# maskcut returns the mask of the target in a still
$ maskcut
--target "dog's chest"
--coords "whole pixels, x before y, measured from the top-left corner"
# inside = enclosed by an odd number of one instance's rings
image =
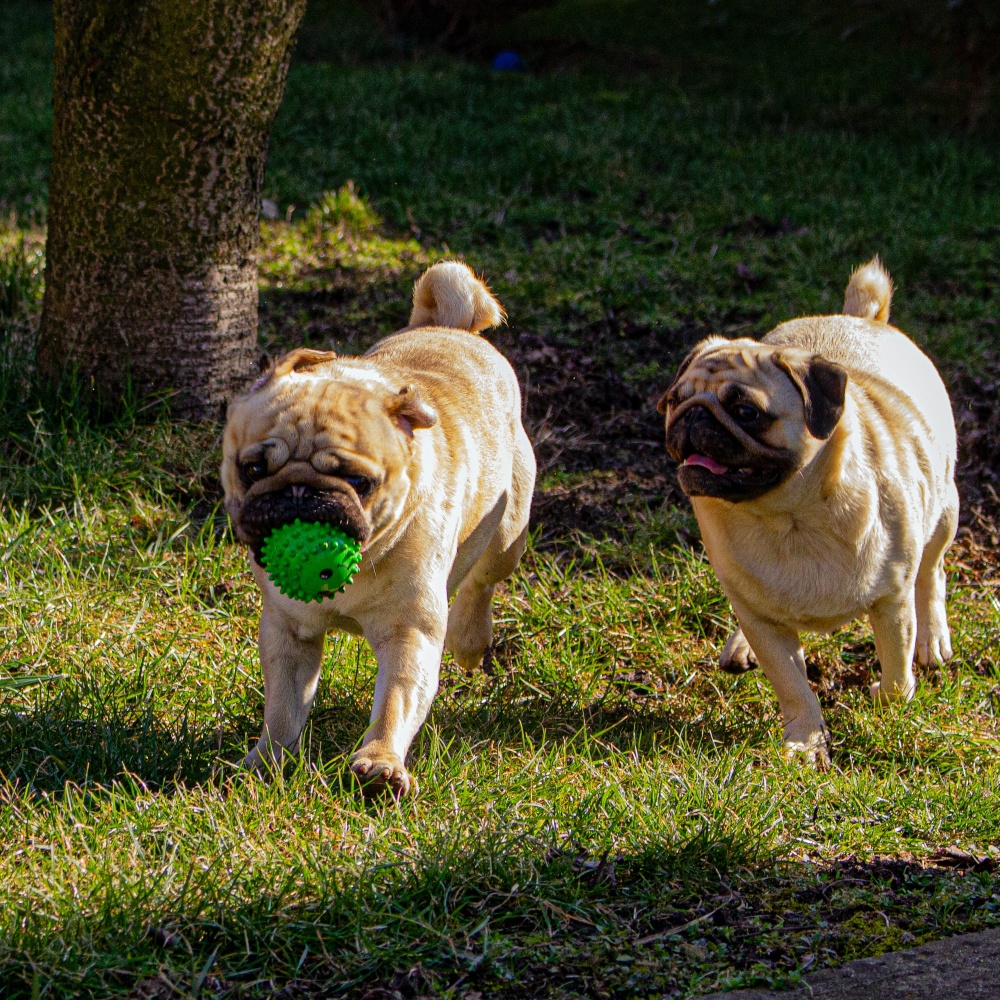
[[[831,631],[863,613],[880,595],[882,578],[880,553],[871,545],[859,547],[828,534],[819,534],[791,521],[767,531],[760,523],[725,527],[708,519],[699,518],[709,557],[730,599],[747,607],[763,618],[787,625],[797,631]]]

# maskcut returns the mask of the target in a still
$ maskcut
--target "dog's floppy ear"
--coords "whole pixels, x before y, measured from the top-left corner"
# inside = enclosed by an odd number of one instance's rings
[[[727,342],[724,337],[712,336],[701,341],[692,348],[681,363],[671,383],[658,400],[656,408],[659,413],[665,415],[669,406],[669,398],[672,392],[694,360],[708,348]]]
[[[334,351],[321,351],[309,348],[296,348],[276,360],[269,373],[271,377],[277,377],[308,368],[324,362],[335,360],[337,356]]]
[[[813,436],[821,440],[829,438],[843,414],[848,374],[842,366],[819,355],[795,355],[776,353],[773,362],[787,374],[803,398],[806,427]]]
[[[281,356],[269,366],[262,376],[252,386],[251,392],[257,392],[269,383],[272,379],[328,361],[336,359],[336,353],[331,351],[320,351],[309,348],[297,348]],[[263,355],[260,360],[261,365],[265,364],[267,356]]]
[[[433,407],[424,400],[417,389],[412,386],[404,386],[389,402],[389,413],[407,434],[412,437],[414,428],[429,428],[437,422],[438,416]]]

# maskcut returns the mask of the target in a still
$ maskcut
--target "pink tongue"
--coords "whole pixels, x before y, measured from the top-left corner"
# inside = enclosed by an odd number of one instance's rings
[[[690,456],[684,461],[683,466],[700,466],[705,468],[714,474],[719,475],[728,472],[727,467],[722,465],[708,456],[695,454]]]

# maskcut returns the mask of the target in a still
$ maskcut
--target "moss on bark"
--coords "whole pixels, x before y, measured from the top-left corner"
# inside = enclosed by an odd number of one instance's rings
[[[54,118],[45,299],[39,343],[39,364],[44,375],[53,380],[74,367],[107,397],[119,394],[128,379],[140,393],[173,392],[175,409],[187,415],[211,415],[251,370],[256,346],[258,210],[269,132],[283,92],[294,32],[304,11],[305,0],[55,0]]]

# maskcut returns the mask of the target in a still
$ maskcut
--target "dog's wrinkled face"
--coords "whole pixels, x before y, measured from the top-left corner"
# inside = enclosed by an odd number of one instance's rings
[[[259,563],[262,543],[272,529],[294,521],[330,523],[365,545],[398,516],[410,488],[408,469],[412,457],[414,428],[430,427],[437,416],[412,387],[391,385],[381,375],[360,365],[337,362],[333,354],[300,349],[278,361],[256,387],[230,405],[223,445],[222,479],[227,507],[238,537],[250,547]]]
[[[679,464],[678,479],[688,496],[709,496],[737,502],[752,500],[772,491],[809,463],[836,426],[843,412],[847,375],[843,367],[799,348],[770,345],[747,339],[731,341],[711,337],[695,347],[682,364],[672,385],[661,399],[658,408],[666,417],[667,451]]]

